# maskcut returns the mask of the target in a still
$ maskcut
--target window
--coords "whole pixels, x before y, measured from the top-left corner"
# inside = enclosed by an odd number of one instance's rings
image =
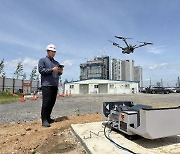
[[[126,88],[130,88],[130,85],[128,84],[125,85]]]
[[[74,89],[74,85],[70,85],[70,89]]]
[[[94,88],[98,88],[98,85],[94,85]]]
[[[126,85],[122,84],[121,83],[120,87],[124,87]]]
[[[114,88],[114,84],[110,84],[110,88],[113,89]]]

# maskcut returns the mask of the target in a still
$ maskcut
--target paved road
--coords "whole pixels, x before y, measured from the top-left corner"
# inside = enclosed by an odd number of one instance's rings
[[[55,106],[53,110],[52,117],[57,117],[75,115],[81,114],[96,113],[102,113],[102,103],[106,101],[113,101],[128,100],[132,101],[136,104],[141,104],[150,105],[154,107],[165,107],[180,106],[180,95],[179,93],[176,93],[172,94],[133,94],[129,95],[125,94],[121,95],[79,95],[68,97],[61,97],[57,99]],[[15,102],[7,104],[1,104],[0,107],[0,123],[20,122],[21,121],[31,121],[40,119],[41,100],[40,98],[36,101],[27,100],[25,103],[17,102]]]

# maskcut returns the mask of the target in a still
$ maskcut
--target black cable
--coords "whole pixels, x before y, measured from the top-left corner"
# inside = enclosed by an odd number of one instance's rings
[[[114,141],[106,135],[106,130],[105,132],[107,125],[108,127],[108,121],[105,125],[104,130],[104,134],[107,139],[114,144],[120,149],[124,150],[125,151],[129,151],[127,152],[134,154],[138,154],[120,145]],[[109,124],[113,124],[111,123],[113,122],[109,123]]]

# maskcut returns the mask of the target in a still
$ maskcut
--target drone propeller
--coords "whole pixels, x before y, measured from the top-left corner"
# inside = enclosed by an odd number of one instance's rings
[[[115,36],[116,38],[121,39],[134,39],[132,38],[124,38],[126,37]]]
[[[153,45],[153,43],[149,42],[145,42],[145,44]]]
[[[144,47],[142,46],[151,45],[154,43],[148,42],[140,42],[138,43],[143,43],[137,46],[132,46],[135,48]]]
[[[115,42],[108,40],[110,42],[115,46],[119,48],[124,49],[120,46],[119,45],[119,44]]]
[[[141,42],[137,41],[140,43],[142,43],[146,45],[152,45],[154,43],[148,42]]]

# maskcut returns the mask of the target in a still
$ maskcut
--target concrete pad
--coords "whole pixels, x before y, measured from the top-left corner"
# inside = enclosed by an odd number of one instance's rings
[[[110,154],[108,153],[114,154],[118,154],[120,153],[125,154],[129,154],[129,152],[124,151],[118,148],[112,143],[107,139],[105,138],[103,130],[104,130],[104,125],[101,124],[104,122],[92,122],[94,123],[78,124],[72,124],[71,127],[72,130],[83,145],[87,151],[88,153],[97,154],[102,154],[100,153],[106,154]],[[111,140],[112,138],[115,142],[124,147],[127,148],[136,153],[149,154],[180,154],[180,135],[164,138],[152,140],[145,139],[143,138],[139,138],[135,140],[131,141],[124,137],[125,136],[116,132],[112,131],[110,134]]]

